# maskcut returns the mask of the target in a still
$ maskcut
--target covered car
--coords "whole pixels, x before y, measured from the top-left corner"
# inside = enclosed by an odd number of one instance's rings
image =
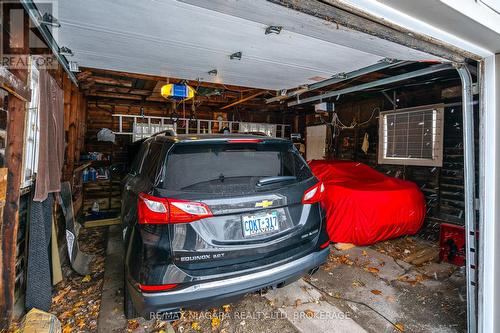
[[[367,245],[404,235],[411,235],[416,233],[421,227],[425,217],[426,208],[423,194],[415,183],[387,176],[362,163],[347,161],[323,160],[314,160],[309,162],[311,168],[316,177],[324,183],[326,189],[322,204],[327,216],[327,231],[331,241],[361,245]]]

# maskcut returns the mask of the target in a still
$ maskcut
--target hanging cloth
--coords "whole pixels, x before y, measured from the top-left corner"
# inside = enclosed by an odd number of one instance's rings
[[[62,169],[64,158],[64,101],[63,92],[54,79],[49,75],[48,71],[41,68],[39,78],[39,87],[40,91],[39,106],[39,124],[40,128],[39,149],[38,168],[36,178],[34,201],[44,201],[47,197],[48,193],[59,192],[61,186],[60,182],[62,174]]]

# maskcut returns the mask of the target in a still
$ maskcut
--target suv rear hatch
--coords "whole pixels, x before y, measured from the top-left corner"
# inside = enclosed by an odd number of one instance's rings
[[[169,229],[172,253],[176,265],[187,270],[192,270],[191,274],[212,274],[249,268],[285,259],[312,249],[321,227],[322,214],[318,203],[302,204],[305,193],[313,197],[307,202],[317,202],[322,188],[304,160],[290,141],[267,138],[262,139],[208,140],[192,141],[177,143],[169,151],[155,196],[168,198],[170,213]]]

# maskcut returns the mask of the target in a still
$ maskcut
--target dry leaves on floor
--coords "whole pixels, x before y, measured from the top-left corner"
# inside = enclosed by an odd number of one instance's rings
[[[379,273],[380,270],[378,268],[374,267],[365,267],[367,268],[363,268],[367,271],[371,273],[375,274]]]
[[[136,330],[139,326],[140,325],[138,321],[136,320],[128,320],[127,323],[127,330],[131,331]]]
[[[94,261],[91,264],[91,274],[83,277],[79,275],[67,266],[63,266],[64,280],[55,286],[50,312],[55,314],[61,322],[64,333],[77,332],[95,332],[97,329],[97,322],[100,306],[104,271],[106,231],[105,227],[97,228],[82,228],[79,237],[81,250],[95,255]]]
[[[316,313],[312,310],[309,309],[305,310],[304,309],[304,314],[309,318],[313,318],[315,314]]]
[[[398,279],[399,281],[408,283],[414,286],[419,283],[425,280],[427,278],[422,274],[418,274],[414,276],[404,275],[399,276]]]
[[[398,328],[398,331],[403,332],[405,331],[404,325],[401,323],[397,323],[394,325],[397,330]]]

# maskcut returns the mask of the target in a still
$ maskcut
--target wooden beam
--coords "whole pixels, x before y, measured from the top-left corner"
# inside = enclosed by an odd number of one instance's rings
[[[8,323],[3,322],[4,320],[11,321],[14,302],[15,276],[15,269],[17,242],[18,224],[18,217],[21,177],[22,171],[22,164],[24,136],[24,126],[26,106],[26,102],[13,96],[9,98],[9,114],[7,128],[8,137],[5,157],[8,170],[6,203],[4,208],[2,225],[0,227],[1,260],[0,267],[1,276],[0,281],[0,331],[4,328],[8,327]]]
[[[102,74],[118,76],[125,78],[155,81],[162,81],[172,83],[178,83],[182,81],[186,81],[188,85],[193,87],[202,86],[200,87],[217,88],[227,90],[242,92],[246,92],[250,90],[254,90],[253,88],[231,85],[226,85],[221,83],[217,83],[202,81],[189,80],[185,80],[178,78],[171,78],[163,76],[142,74],[108,70],[92,68],[86,68],[83,70],[90,70],[97,75]]]
[[[24,101],[29,102],[31,99],[31,91],[27,85],[26,85],[14,75],[4,66],[0,66],[0,87],[6,90],[18,98]]]
[[[66,165],[65,180],[71,182],[72,178],[75,161],[75,153],[77,141],[77,124],[79,109],[78,100],[79,102],[79,95],[78,88],[68,79],[70,86],[65,89],[71,90],[70,96],[69,115],[66,152]]]
[[[0,221],[0,331],[7,330],[12,319],[15,298],[14,294],[15,284],[17,245],[19,200],[22,175],[22,159],[23,155],[26,102],[31,94],[20,93],[16,91],[9,91],[8,102],[7,136],[5,158],[6,167],[8,168],[5,206]],[[9,31],[10,23],[10,10],[5,6],[11,6],[16,9],[23,9],[20,3],[5,3],[3,9],[2,25],[3,29],[0,33],[4,43],[4,50],[6,54],[14,54],[20,58],[25,57],[29,54],[29,18],[25,11],[23,18],[23,34],[14,34]],[[25,67],[10,70],[20,83],[18,87],[27,86],[28,71]],[[15,45],[15,49],[10,46]]]
[[[122,79],[118,79],[106,77],[92,76],[87,80],[100,84],[110,85],[117,86],[122,86],[131,88],[132,86],[132,82],[128,80]]]
[[[258,91],[258,92],[248,95],[245,97],[243,97],[240,99],[231,103],[220,108],[220,110],[223,110],[239,104],[257,97],[262,95],[265,93],[267,93],[267,91]]]
[[[89,90],[88,94],[96,93],[99,92],[103,92],[107,93],[108,92],[112,93],[129,94],[135,95],[148,96],[152,94],[152,90],[138,89],[123,87],[104,85],[95,85]]]
[[[89,96],[98,97],[109,98],[124,99],[131,100],[135,100],[139,101],[143,99],[143,97],[138,95],[124,94],[114,93],[100,92],[96,92],[94,93],[90,92],[86,95]]]
[[[76,76],[79,81],[83,81],[90,77],[93,74],[92,71],[88,70],[84,70],[77,74]]]

